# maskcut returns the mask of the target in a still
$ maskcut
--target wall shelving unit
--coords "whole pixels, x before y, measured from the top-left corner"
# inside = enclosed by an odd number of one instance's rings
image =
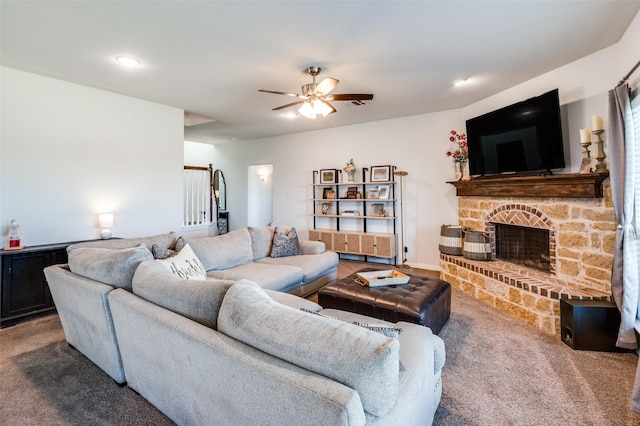
[[[389,176],[390,180],[371,182],[367,173],[368,169],[363,169],[361,182],[318,183],[319,171],[313,171],[313,190],[312,203],[313,229],[309,231],[309,239],[323,242],[327,250],[332,250],[341,255],[345,254],[363,257],[365,262],[376,258],[390,259],[396,264],[397,249],[397,234],[396,225],[398,214],[397,210],[396,185],[394,174],[395,166],[388,166],[390,171]],[[334,198],[328,198],[332,190]]]

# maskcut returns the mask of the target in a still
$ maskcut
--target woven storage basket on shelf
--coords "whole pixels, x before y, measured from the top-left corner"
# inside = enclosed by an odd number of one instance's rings
[[[465,258],[472,260],[484,260],[488,261],[492,260],[492,255],[490,237],[489,233],[477,231],[467,231],[465,234],[462,253]]]
[[[464,236],[467,228],[457,225],[442,225],[441,229],[439,247],[440,252],[445,254],[461,256]]]

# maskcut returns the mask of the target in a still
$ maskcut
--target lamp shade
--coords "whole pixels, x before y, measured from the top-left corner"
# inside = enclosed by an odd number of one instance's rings
[[[98,219],[98,223],[100,228],[109,228],[113,226],[113,221],[114,217],[112,213],[102,213],[104,214],[99,214]]]

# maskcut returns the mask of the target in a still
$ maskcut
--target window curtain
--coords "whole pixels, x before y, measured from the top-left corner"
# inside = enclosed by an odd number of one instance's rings
[[[612,292],[614,300],[621,313],[621,322],[616,345],[622,348],[633,349],[638,347],[636,331],[640,332],[640,241],[637,234],[638,216],[640,212],[640,98],[630,99],[628,83],[624,83],[609,92],[609,155],[612,198],[617,225],[612,276]],[[632,411],[640,413],[640,362],[637,368],[631,404]]]

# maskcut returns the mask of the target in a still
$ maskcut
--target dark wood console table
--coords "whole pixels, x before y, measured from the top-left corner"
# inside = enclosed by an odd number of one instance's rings
[[[506,176],[479,178],[463,181],[455,181],[447,182],[456,187],[456,196],[515,197],[553,197],[576,198],[603,198],[602,182],[608,177],[608,173],[589,173],[587,174],[564,174],[541,176]]]
[[[67,263],[68,259],[66,249],[72,242],[64,243],[34,246],[18,250],[0,250],[0,268],[1,272],[0,291],[0,328],[15,324],[21,320],[33,316],[54,312],[55,308],[43,271],[45,267],[55,264]]]

